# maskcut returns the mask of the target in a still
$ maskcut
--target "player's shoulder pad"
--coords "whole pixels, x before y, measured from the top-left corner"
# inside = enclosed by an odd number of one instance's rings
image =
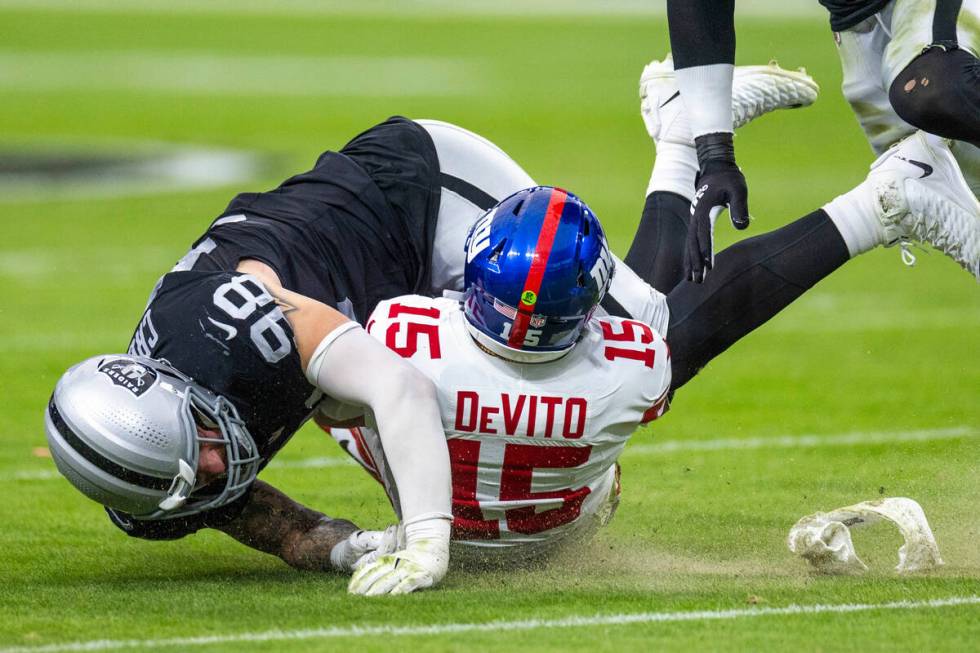
[[[637,422],[645,424],[662,415],[668,407],[671,378],[671,366],[669,346],[663,337],[649,325],[637,320],[608,316],[592,320],[590,338],[603,365],[618,378],[623,395],[621,404],[635,407],[641,417]]]

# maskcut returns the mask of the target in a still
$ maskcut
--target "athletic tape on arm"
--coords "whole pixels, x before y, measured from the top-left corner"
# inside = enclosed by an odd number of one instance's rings
[[[371,409],[390,470],[398,490],[403,518],[407,520],[434,513],[451,517],[451,489],[448,450],[442,426],[435,388],[426,377],[366,333],[363,328],[352,322],[332,331],[316,349],[306,369],[306,377],[328,395],[345,402],[363,405]]]

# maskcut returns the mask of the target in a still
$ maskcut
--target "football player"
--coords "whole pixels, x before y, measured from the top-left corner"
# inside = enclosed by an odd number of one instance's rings
[[[538,558],[594,532],[612,516],[619,498],[618,457],[635,428],[655,420],[667,410],[670,397],[711,360],[853,257],[903,237],[937,246],[980,280],[980,222],[968,219],[977,204],[943,140],[918,132],[879,158],[863,184],[781,229],[739,243],[719,253],[713,274],[701,285],[650,267],[650,279],[670,285],[666,293],[648,293],[648,319],[607,315],[603,294],[624,268],[611,257],[597,218],[581,200],[561,188],[537,187],[520,191],[496,206],[472,228],[466,243],[465,293],[435,298],[410,295],[381,302],[368,320],[368,333],[408,360],[435,383],[452,466],[454,558],[465,563],[497,563]],[[681,167],[676,150],[665,143],[694,145],[687,122],[652,96],[670,98],[677,90],[665,73],[650,83],[641,111],[659,152],[652,186],[664,184],[659,171],[670,170],[679,179]],[[387,468],[389,463],[372,429],[326,429],[387,490],[397,511],[397,493]],[[367,566],[355,572],[350,586],[366,594],[385,593],[398,578]],[[327,400],[321,404],[324,424],[354,418],[358,408]],[[670,242],[680,251],[685,243],[680,233]],[[686,181],[692,184],[696,170],[688,166]],[[910,160],[931,167],[928,176]],[[400,552],[381,557],[396,561]]]
[[[416,565],[377,562],[403,581],[390,589],[400,592],[434,584],[445,574],[451,518],[449,462],[433,385],[425,376],[368,336],[360,326],[378,301],[408,293],[432,293],[462,288],[465,237],[472,224],[500,199],[534,182],[498,147],[469,131],[441,122],[394,118],[359,135],[338,152],[325,152],[311,171],[289,179],[271,192],[239,194],[154,289],[126,354],[95,356],[71,368],[60,380],[46,410],[46,432],[57,467],[81,492],[106,506],[112,522],[132,536],[147,539],[177,539],[203,528],[215,528],[300,568],[349,570],[359,561],[369,565],[392,541],[381,533],[359,531],[349,521],[330,518],[295,502],[255,477],[326,397],[367,407],[397,488],[407,555],[415,555]],[[607,300],[648,320],[650,289],[622,266]],[[791,91],[741,109],[751,115],[808,102]]]
[[[980,32],[980,0],[819,0],[830,11],[830,21],[842,63],[844,95],[852,107],[875,153],[879,155],[917,129],[958,141],[951,147],[975,194],[980,192]],[[734,0],[667,0],[670,36],[681,96],[689,115],[697,147],[691,163],[699,167],[692,228],[689,233],[685,261],[687,277],[701,281],[712,262],[711,233],[716,207],[728,205],[733,225],[740,230],[748,227],[747,183],[735,162],[730,94],[735,51]],[[915,263],[909,249],[902,244],[902,258],[907,264]],[[654,220],[651,212],[644,220]]]

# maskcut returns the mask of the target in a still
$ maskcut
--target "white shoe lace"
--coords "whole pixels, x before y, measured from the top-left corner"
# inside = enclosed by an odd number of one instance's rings
[[[960,258],[962,246],[949,230],[944,230],[938,221],[928,221],[921,215],[910,213],[911,221],[907,229],[907,233],[913,235],[917,240],[930,243],[934,247],[956,260]],[[912,240],[907,236],[903,236],[899,243],[901,257],[904,264],[908,266],[914,266],[917,260],[915,254],[911,251],[913,247],[927,254],[928,250]]]
[[[901,258],[905,265],[911,267],[915,265],[917,259],[911,250],[913,243],[907,240],[903,240],[899,242]]]

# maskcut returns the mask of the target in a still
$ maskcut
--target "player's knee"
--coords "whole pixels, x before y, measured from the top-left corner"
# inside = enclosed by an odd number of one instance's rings
[[[974,142],[980,140],[980,121],[977,117],[980,113],[980,61],[964,50],[945,51],[939,48],[932,48],[915,59],[899,74],[890,87],[889,98],[896,113],[905,121],[922,130],[945,137]]]

